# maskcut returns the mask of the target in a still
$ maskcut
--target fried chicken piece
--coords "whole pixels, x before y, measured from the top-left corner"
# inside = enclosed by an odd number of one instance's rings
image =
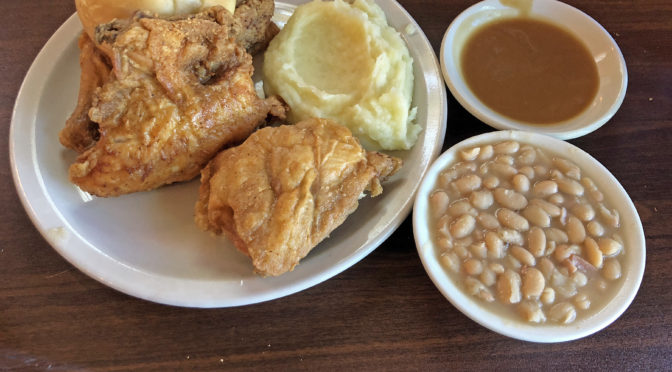
[[[111,45],[113,77],[95,92],[89,115],[90,119],[99,125],[100,139],[90,148],[80,155],[70,169],[70,179],[83,190],[98,196],[111,196],[152,189],[175,182],[189,180],[197,176],[204,165],[223,147],[241,142],[271,115],[283,117],[285,106],[276,98],[260,99],[256,94],[251,76],[253,72],[252,58],[229,34],[229,27],[195,16],[171,21],[158,18],[138,17],[116,35]]]
[[[133,27],[143,18],[159,18],[156,14],[140,11],[135,14],[131,19],[119,19],[97,27],[94,44],[83,32],[79,39],[81,74],[79,95],[77,105],[59,136],[60,142],[66,147],[81,153],[93,145],[99,138],[98,124],[92,121],[88,115],[92,104],[94,91],[109,79],[111,67],[111,61],[116,57],[112,47],[118,35]],[[270,21],[274,11],[274,0],[246,0],[238,2],[234,15],[230,14],[224,7],[215,6],[197,14],[172,17],[166,20],[173,21],[196,19],[213,22],[226,27],[229,37],[233,38],[249,53],[253,55],[265,49],[269,42],[279,30],[277,26]]]
[[[374,152],[367,152],[347,128],[326,119],[309,119],[293,125],[264,128],[254,133],[241,145],[225,150],[216,156],[202,172],[199,198],[195,210],[195,221],[201,229],[219,234],[224,233],[239,250],[251,257],[255,271],[262,275],[279,275],[293,269],[304,256],[337,227],[357,208],[360,195],[368,189],[374,197],[381,192],[380,181],[395,173],[401,165],[401,159]]]
[[[110,62],[107,57],[99,50],[95,46],[93,42],[84,31],[79,37],[78,44],[80,51],[79,63],[81,68],[80,83],[80,88],[76,107],[66,123],[64,128],[59,134],[59,139],[63,146],[70,148],[80,153],[93,145],[98,139],[98,125],[89,119],[88,112],[92,104],[94,91],[109,79],[111,70]]]

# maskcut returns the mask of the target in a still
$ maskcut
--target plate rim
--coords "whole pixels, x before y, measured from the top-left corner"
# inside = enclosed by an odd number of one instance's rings
[[[208,294],[218,293],[219,281],[178,278],[136,269],[96,248],[70,227],[69,231],[85,246],[74,253],[58,236],[49,231],[56,227],[69,226],[68,221],[60,212],[46,192],[36,153],[36,121],[41,99],[32,99],[41,97],[47,80],[39,77],[52,74],[54,66],[49,66],[48,59],[61,55],[82,29],[75,12],[53,33],[32,62],[18,91],[11,117],[9,139],[10,166],[15,187],[20,200],[33,225],[54,250],[84,274],[111,288],[137,298],[168,305],[208,308],[242,306],[276,299],[305,290],[335,276],[354,265],[373,251],[393,233],[409,215],[420,181],[416,182],[412,193],[403,199],[403,205],[381,230],[374,239],[352,251],[347,258],[331,265],[314,275],[299,279],[287,285],[262,293],[236,298],[222,298]],[[428,150],[427,144],[421,151],[424,168],[421,173],[422,177],[441,150],[447,126],[447,98],[438,60],[425,34],[415,21],[401,5],[394,1],[385,5],[392,6],[412,23],[423,40],[423,46],[431,51],[431,65],[438,94],[439,105],[429,107],[432,100],[428,101],[428,120],[434,118],[429,114],[433,109],[439,112],[435,125],[437,138],[431,139],[432,148]],[[197,298],[182,295],[192,285],[197,285],[207,294]],[[29,150],[25,150],[27,158],[21,158],[18,141],[27,138],[30,142]],[[287,0],[276,2],[294,5],[308,2],[300,0]],[[175,286],[174,290],[165,290],[166,281]],[[19,125],[29,126],[28,130],[19,131]],[[35,194],[40,198],[41,205],[37,205]],[[48,210],[39,210],[35,208],[47,206]],[[144,285],[138,285],[138,280],[142,280]],[[407,35],[399,31],[403,39]],[[49,68],[42,70],[43,65]]]

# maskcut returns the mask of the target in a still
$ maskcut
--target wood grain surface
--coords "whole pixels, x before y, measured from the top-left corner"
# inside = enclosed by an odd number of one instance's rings
[[[54,31],[75,11],[74,0],[1,0],[0,6],[3,22],[0,32],[0,130],[4,140],[0,142],[0,370],[100,371],[233,370],[471,370],[518,369],[545,370],[672,370],[672,134],[672,3],[668,0],[631,1],[613,0],[577,0],[567,1],[598,20],[619,44],[628,66],[629,84],[623,106],[605,126],[589,135],[569,141],[601,161],[620,181],[638,208],[646,234],[647,264],[641,288],[632,305],[616,322],[597,334],[576,341],[557,344],[536,344],[509,339],[479,326],[450,305],[428,279],[415,250],[410,218],[371,255],[336,277],[300,293],[268,302],[245,307],[203,310],[165,306],[130,297],[109,288],[73,268],[48,245],[30,221],[19,200],[10,170],[8,140],[13,104],[22,81],[33,59]],[[420,25],[437,53],[447,25],[472,1],[408,0],[400,2]],[[466,112],[449,94],[449,114],[444,148],[473,135],[493,130]]]

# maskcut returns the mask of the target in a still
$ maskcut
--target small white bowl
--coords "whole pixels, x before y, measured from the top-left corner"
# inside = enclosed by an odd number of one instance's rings
[[[451,92],[461,105],[480,120],[495,128],[530,131],[545,134],[562,139],[571,139],[585,135],[597,129],[607,122],[616,113],[624,98],[628,81],[625,61],[617,44],[605,29],[592,18],[574,7],[554,0],[533,0],[529,16],[547,20],[571,30],[586,46],[596,62],[600,81],[598,91],[592,103],[583,112],[571,119],[553,125],[534,125],[514,120],[491,109],[480,101],[469,88],[463,78],[460,65],[460,55],[465,42],[473,31],[481,25],[500,18],[518,16],[519,10],[502,4],[499,0],[486,0],[471,6],[454,19],[446,31],[441,45],[440,58],[443,76]]]
[[[613,322],[623,313],[633,300],[639,288],[643,276],[645,264],[645,239],[639,215],[627,193],[620,184],[606,168],[586,152],[566,142],[544,135],[529,132],[513,131],[496,131],[469,138],[455,145],[441,155],[432,165],[422,181],[416,197],[413,213],[413,231],[418,252],[426,271],[439,290],[456,308],[476,322],[489,329],[500,334],[521,340],[546,343],[568,341],[584,337],[603,329]],[[544,324],[536,325],[512,320],[490,311],[481,305],[481,301],[467,294],[455,284],[438,260],[437,251],[429,228],[428,215],[429,210],[428,201],[430,193],[434,190],[439,174],[456,160],[460,150],[475,146],[503,141],[510,139],[535,146],[550,154],[556,154],[574,162],[582,169],[582,173],[590,176],[604,195],[609,205],[619,210],[621,222],[620,233],[626,248],[620,283],[612,299],[598,311],[594,311],[567,325]]]

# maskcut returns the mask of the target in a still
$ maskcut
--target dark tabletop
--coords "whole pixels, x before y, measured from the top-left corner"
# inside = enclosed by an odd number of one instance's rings
[[[632,1],[608,0],[577,0],[567,1],[598,20],[618,43],[627,63],[629,82],[623,106],[607,124],[591,134],[570,141],[604,164],[628,191],[640,215],[646,236],[647,259],[643,283],[633,303],[619,319],[597,334],[575,341],[557,344],[535,344],[503,337],[477,324],[455,309],[436,289],[424,271],[414,245],[410,218],[372,254],[341,274],[321,284],[291,296],[251,306],[217,309],[190,309],[155,304],[117,292],[84,275],[55,252],[32,225],[17,196],[10,169],[8,143],[11,114],[18,89],[33,59],[54,31],[75,11],[74,0],[1,0],[0,7],[3,23],[0,29],[0,127],[5,140],[0,142],[0,370],[170,370],[181,369],[356,370],[523,369],[672,370],[672,178],[672,3],[668,0]],[[437,53],[447,24],[473,1],[407,0],[401,2],[424,30]],[[470,115],[448,94],[448,121],[444,149],[472,135],[493,130]]]

